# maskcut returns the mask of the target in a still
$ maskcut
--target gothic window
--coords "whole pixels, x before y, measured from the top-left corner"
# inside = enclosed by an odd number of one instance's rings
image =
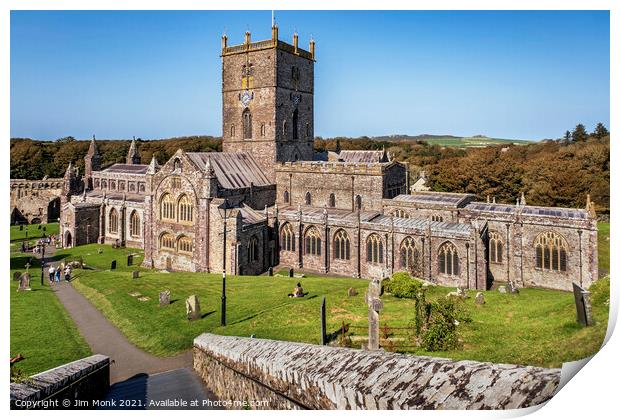
[[[493,231],[489,233],[489,259],[491,263],[503,263],[503,244],[502,240],[500,236],[497,232]]]
[[[160,249],[174,250],[175,243],[174,236],[168,233],[164,232],[160,237]]]
[[[109,219],[108,224],[110,233],[118,233],[118,226],[119,218],[118,211],[114,208],[112,208],[109,214]]]
[[[252,115],[248,108],[246,108],[243,112],[242,116],[243,126],[243,138],[246,139],[251,139],[252,137]]]
[[[178,214],[180,222],[191,223],[193,222],[193,204],[191,200],[186,194],[182,194],[178,201]]]
[[[366,241],[366,259],[368,263],[376,264],[383,263],[384,259],[384,250],[382,241],[378,234],[371,234]]]
[[[131,214],[130,219],[130,235],[133,237],[139,237],[140,235],[140,217],[137,211],[134,210]]]
[[[350,242],[348,234],[343,229],[337,231],[334,237],[333,245],[334,253],[334,259],[349,260],[350,258]]]
[[[145,185],[144,183],[140,183],[139,186],[139,191],[141,192],[145,192]]]
[[[536,257],[536,268],[545,270],[566,272],[567,268],[568,245],[565,239],[560,235],[554,232],[546,232],[539,235],[538,236],[535,241]]]
[[[135,185],[134,183],[130,183],[129,186],[129,190],[130,192],[134,192],[135,190]]]
[[[315,227],[310,227],[306,232],[304,239],[305,243],[305,254],[308,255],[321,256],[321,240],[318,229]]]
[[[188,237],[183,235],[184,236],[180,236],[177,240],[177,250],[179,253],[188,254],[192,254],[193,252],[193,244],[192,239]]]
[[[440,215],[432,215],[431,218],[432,221],[441,222],[443,222],[443,217]]]
[[[230,127],[230,137],[235,137],[235,127],[233,123]]]
[[[119,190],[121,191],[125,191],[125,182],[123,181],[119,181]]]
[[[401,209],[398,209],[393,212],[393,216],[397,218],[407,218],[407,219],[411,217],[410,214],[405,211]]]
[[[114,190],[116,189],[116,185],[115,181],[111,180],[113,181],[110,181],[110,189]]]
[[[298,131],[298,109],[295,109],[293,113],[292,120],[292,129],[293,139],[297,139],[299,138]]]
[[[401,244],[400,251],[400,267],[406,270],[412,271],[419,266],[420,262],[420,253],[419,249],[416,245],[415,240],[411,237],[406,237]]]
[[[284,191],[283,198],[283,199],[285,203],[289,203],[290,199],[290,196],[288,191]]]
[[[312,204],[312,200],[310,192],[307,192],[305,195],[305,203],[306,205],[310,205]]]
[[[170,221],[175,221],[175,203],[172,197],[169,193],[165,193],[160,200],[160,219]]]
[[[458,254],[455,246],[451,242],[446,242],[440,247],[438,255],[439,255],[439,272],[443,274],[454,276],[459,275],[459,263]]]
[[[266,128],[264,123],[262,123],[260,129],[260,133],[263,138],[266,134]]]
[[[294,252],[295,250],[295,235],[293,230],[291,224],[287,223],[281,228],[281,243],[280,245],[282,250]]]
[[[332,208],[336,207],[336,203],[335,194],[333,193],[331,193],[329,197],[328,206]]]
[[[355,206],[356,210],[361,210],[362,208],[362,197],[359,195],[358,194],[355,198]]]
[[[174,161],[174,170],[177,171],[177,170],[180,171],[182,170],[182,166],[181,161],[179,158],[176,158]]]
[[[254,236],[252,236],[249,242],[247,247],[248,253],[248,260],[249,262],[253,262],[258,261],[259,256],[259,252],[258,239]]]

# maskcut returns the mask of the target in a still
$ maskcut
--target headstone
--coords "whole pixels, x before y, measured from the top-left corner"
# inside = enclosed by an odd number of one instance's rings
[[[322,300],[321,311],[321,344],[326,346],[327,342],[326,321],[326,301],[324,296]]]
[[[502,286],[504,285],[498,287],[498,291],[500,294],[504,294],[507,293],[506,286]]]
[[[366,296],[366,302],[368,306],[368,323],[369,325],[368,342],[366,349],[372,351],[379,350],[379,313],[383,308],[383,303],[379,297],[381,296],[381,282],[378,280],[374,280],[370,282]]]
[[[46,231],[46,226],[43,226],[43,231]]]
[[[110,269],[113,270],[115,270],[117,265],[117,264],[116,260],[112,260],[111,263]]]
[[[30,285],[30,275],[27,271],[25,274],[24,272],[20,278],[20,282],[19,286],[18,291],[29,291],[31,290]]]
[[[38,225],[38,230],[41,230],[41,225]]]
[[[162,306],[166,306],[170,304],[170,296],[171,294],[169,290],[164,290],[166,291],[161,291],[159,294],[159,305]]]
[[[476,295],[475,300],[476,305],[481,305],[485,304],[485,300],[484,295],[482,292],[478,292]]]
[[[456,292],[459,297],[468,298],[468,297],[467,293],[465,289],[458,286]]]
[[[139,277],[139,273],[141,272],[137,271],[133,271],[132,274],[132,279],[138,279]]]
[[[519,292],[519,290],[515,283],[509,282],[506,288],[507,288],[507,292],[510,294],[518,294]]]
[[[273,267],[269,267],[268,270],[268,276],[272,277],[274,275],[273,271]]]
[[[289,268],[289,277],[292,278],[294,277],[294,270],[293,268]]]
[[[20,229],[18,230],[23,231],[24,230],[24,226],[22,225],[20,225]]]
[[[15,272],[14,272],[13,276],[13,280],[15,281],[19,281],[22,274],[21,272],[17,271]]]
[[[348,290],[348,297],[353,297],[358,295],[358,292],[352,287],[351,286]]]
[[[577,316],[577,320],[581,325],[586,326],[592,326],[594,323],[592,312],[592,307],[590,297],[590,292],[586,290],[577,284],[573,282],[573,289],[575,302],[576,306]]]
[[[131,254],[127,256],[127,266],[132,266],[133,264],[133,254]]]
[[[198,297],[195,295],[191,295],[186,301],[186,311],[188,320],[193,320],[200,319],[201,315],[200,310],[200,305]]]
[[[102,254],[103,253],[103,249],[99,248],[98,248],[97,252],[98,254]]]

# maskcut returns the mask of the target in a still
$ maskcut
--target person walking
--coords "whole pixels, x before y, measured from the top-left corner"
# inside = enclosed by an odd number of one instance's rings
[[[49,278],[49,282],[51,285],[54,281],[55,271],[56,271],[53,265],[50,264],[48,271]]]
[[[71,278],[71,266],[68,264],[67,264],[64,271],[64,277],[65,281],[69,282]]]
[[[55,273],[55,282],[58,283],[60,282],[61,273],[61,269],[60,266],[57,266]]]

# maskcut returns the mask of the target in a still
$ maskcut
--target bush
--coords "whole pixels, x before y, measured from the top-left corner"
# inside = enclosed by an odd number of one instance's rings
[[[592,304],[596,306],[609,305],[610,299],[610,277],[606,277],[598,280],[591,285],[589,289],[591,293],[591,300]]]
[[[384,283],[384,291],[390,293],[394,296],[400,298],[413,298],[417,296],[418,292],[422,287],[422,282],[413,278],[406,272],[399,272],[393,274],[392,278]]]
[[[445,298],[440,298],[437,302],[430,304],[430,316],[426,328],[421,334],[422,344],[423,348],[428,351],[433,351],[448,350],[456,348],[458,344],[457,326],[459,317],[456,303],[452,300]]]

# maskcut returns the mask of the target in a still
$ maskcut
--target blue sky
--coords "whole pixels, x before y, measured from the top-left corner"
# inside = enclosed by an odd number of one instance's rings
[[[599,120],[609,127],[610,74],[609,41],[609,13],[574,11],[479,12],[275,11],[281,39],[290,42],[294,31],[299,33],[301,46],[306,48],[311,36],[316,40],[317,60],[315,67],[315,134],[323,137],[341,135],[429,134],[477,135],[522,139],[557,138],[580,121],[590,130]],[[62,11],[15,11],[11,13],[11,137],[54,139],[69,135],[79,138],[123,138],[140,137],[144,139],[200,134],[221,135],[221,34],[226,31],[230,44],[242,43],[245,30],[251,30],[253,40],[270,38],[271,11],[129,11],[66,12]]]

